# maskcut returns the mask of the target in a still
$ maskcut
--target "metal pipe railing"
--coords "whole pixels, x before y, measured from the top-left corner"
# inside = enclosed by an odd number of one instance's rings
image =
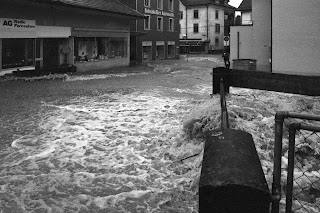
[[[275,118],[275,133],[274,156],[274,169],[273,173],[272,194],[272,213],[279,213],[279,206],[281,198],[281,168],[282,148],[282,143],[283,127],[284,119],[289,118],[295,118],[307,120],[311,120],[320,121],[320,116],[301,113],[297,113],[285,111],[281,111],[276,113]],[[302,124],[299,124],[299,128],[306,128],[309,130],[315,130],[319,129],[320,131],[320,128],[306,125]],[[293,125],[291,128],[296,127],[298,127]],[[293,148],[293,154],[294,152],[294,146]],[[290,132],[290,128],[289,126],[289,130]],[[289,135],[289,139],[290,141],[290,137]],[[291,140],[295,140],[293,139],[291,138]],[[294,141],[290,143],[294,143]],[[292,171],[287,171],[290,172]]]
[[[291,213],[292,211],[292,197],[293,191],[294,171],[294,166],[295,146],[295,139],[296,131],[301,130],[306,130],[314,132],[320,132],[320,127],[313,126],[301,124],[302,123],[291,123],[289,126],[289,141],[288,160],[288,166],[287,181],[286,200],[286,213]]]
[[[220,95],[221,111],[221,129],[228,129],[229,127],[228,114],[227,109],[225,96],[224,85],[223,78],[221,78],[220,83]]]

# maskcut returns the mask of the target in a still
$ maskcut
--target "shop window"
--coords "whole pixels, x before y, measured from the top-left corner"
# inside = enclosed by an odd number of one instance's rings
[[[194,10],[194,18],[197,18],[195,19],[199,18],[198,10]]]
[[[150,30],[150,15],[144,15],[148,18],[146,19],[144,19],[144,29],[146,30]]]
[[[159,31],[163,31],[163,17],[157,17],[157,30]]]
[[[194,24],[193,27],[193,31],[194,33],[198,33],[199,31],[199,24]]]
[[[127,57],[127,38],[119,37],[109,37],[102,38],[98,37],[100,38],[75,38],[75,61],[78,62],[92,61],[105,60],[116,58]]]
[[[157,0],[157,9],[161,9],[162,11],[163,7],[163,0]]]
[[[110,53],[110,58],[119,58],[126,57],[127,55],[127,43],[126,38],[116,37],[111,37],[110,40],[110,50],[109,55]]]
[[[175,56],[175,45],[168,45],[168,58],[174,58]]]
[[[169,18],[169,31],[174,31],[174,22],[173,18]]]
[[[156,56],[157,59],[164,59],[165,57],[165,50],[164,45],[157,45],[157,49]]]
[[[30,66],[34,66],[34,43],[35,39],[2,39],[2,69],[13,68],[17,67]]]
[[[220,33],[220,24],[215,24],[215,33]]]
[[[145,7],[150,7],[150,0],[144,0],[144,3]]]
[[[142,55],[143,59],[144,60],[152,60],[152,46],[143,46],[143,57]]]
[[[173,4],[173,0],[168,0],[168,7],[169,11],[173,11],[173,6],[174,8]]]

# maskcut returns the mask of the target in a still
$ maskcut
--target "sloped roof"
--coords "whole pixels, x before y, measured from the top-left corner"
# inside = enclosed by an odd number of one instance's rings
[[[247,11],[252,10],[252,0],[243,0],[237,9],[239,11]]]
[[[222,4],[218,4],[214,1],[216,0],[180,0],[183,5],[188,6],[206,5],[209,4],[217,5],[230,8],[236,8],[230,5],[226,5],[228,6]]]
[[[50,3],[60,5],[66,5],[86,9],[96,10],[97,11],[124,15],[139,18],[144,18],[144,15],[138,12],[123,4],[116,0],[28,0],[30,1],[46,3]]]

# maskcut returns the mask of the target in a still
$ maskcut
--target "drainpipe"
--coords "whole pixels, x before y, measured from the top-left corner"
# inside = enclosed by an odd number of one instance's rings
[[[188,16],[187,11],[188,4],[187,2],[186,9],[186,18],[185,23],[186,21],[186,28],[185,26],[186,32],[186,38],[188,38],[188,26],[187,25],[188,21],[187,20]]]
[[[270,54],[271,60],[270,65],[271,63],[271,72],[272,74],[273,66],[273,61],[272,48],[273,44],[272,46],[273,42],[273,38],[272,33],[273,33],[272,29],[273,23],[272,24],[273,20],[273,11],[272,13],[273,9],[272,9],[273,7],[272,0],[271,1],[271,31],[270,29],[271,33],[270,31],[271,35],[271,46],[270,44],[271,48],[271,52]]]
[[[207,41],[209,40],[208,37],[209,38],[208,34],[209,32],[209,28],[208,30],[209,26],[208,14],[208,10],[209,4],[207,4]]]
[[[240,32],[237,32],[237,59],[239,59],[240,51]]]
[[[0,72],[2,69],[2,48],[3,50],[2,45],[2,38],[0,38]]]

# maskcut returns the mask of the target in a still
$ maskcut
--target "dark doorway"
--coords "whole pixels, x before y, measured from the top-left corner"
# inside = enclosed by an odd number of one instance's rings
[[[59,65],[59,39],[44,39],[43,44],[43,68],[51,68],[58,67]]]

